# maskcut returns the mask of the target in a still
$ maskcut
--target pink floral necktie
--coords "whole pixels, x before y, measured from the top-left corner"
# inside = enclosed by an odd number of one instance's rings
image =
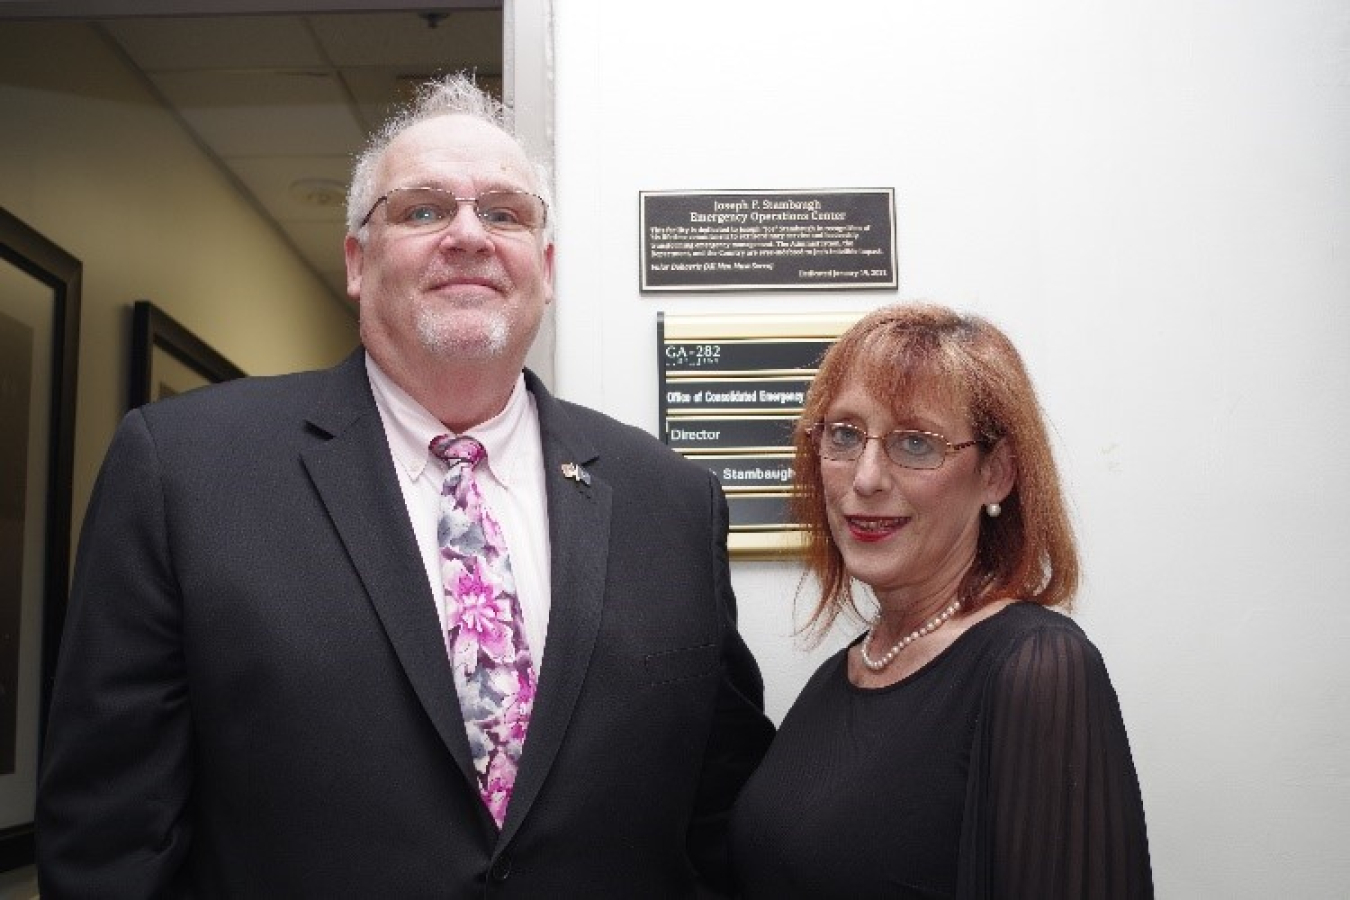
[[[447,613],[447,641],[456,688],[473,758],[481,797],[500,828],[509,803],[535,697],[536,680],[505,540],[499,527],[486,506],[472,470],[487,456],[482,445],[473,438],[444,435],[431,440],[430,452],[449,463],[441,493],[438,539]]]

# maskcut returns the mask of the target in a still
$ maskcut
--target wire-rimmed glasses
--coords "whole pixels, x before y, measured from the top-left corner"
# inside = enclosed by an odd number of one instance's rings
[[[933,470],[940,468],[948,457],[968,447],[983,444],[977,439],[953,444],[940,434],[918,430],[897,430],[881,435],[870,434],[863,429],[847,423],[830,423],[821,421],[811,426],[810,430],[817,452],[824,458],[839,461],[856,461],[861,457],[869,440],[880,440],[887,456],[895,464],[904,468]]]
[[[543,199],[530,192],[515,190],[488,190],[474,197],[457,197],[452,192],[430,187],[408,187],[393,189],[376,199],[358,227],[365,227],[382,203],[385,207],[386,221],[391,228],[412,234],[430,234],[445,229],[457,214],[462,204],[471,204],[477,217],[487,231],[498,233],[534,232],[542,228],[547,220],[547,205]]]

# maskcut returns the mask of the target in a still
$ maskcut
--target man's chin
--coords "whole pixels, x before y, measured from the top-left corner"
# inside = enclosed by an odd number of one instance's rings
[[[444,323],[422,321],[419,325],[419,337],[424,347],[433,354],[448,358],[493,360],[503,356],[508,346],[509,328],[505,322],[495,318],[481,327],[468,327],[464,322],[451,327]]]

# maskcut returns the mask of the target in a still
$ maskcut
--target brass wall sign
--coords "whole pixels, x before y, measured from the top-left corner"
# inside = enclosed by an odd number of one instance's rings
[[[769,557],[797,552],[801,546],[800,532],[790,521],[786,504],[791,491],[793,435],[809,385],[824,352],[855,320],[858,314],[676,315],[658,313],[659,402],[663,439],[671,448],[715,473],[727,494],[730,517],[729,549],[736,556]]]

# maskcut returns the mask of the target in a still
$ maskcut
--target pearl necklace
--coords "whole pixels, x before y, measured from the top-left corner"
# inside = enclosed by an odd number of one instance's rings
[[[952,601],[947,607],[916,630],[903,637],[895,644],[879,659],[873,661],[868,652],[868,648],[874,637],[880,620],[880,614],[874,622],[860,648],[862,662],[871,671],[880,671],[890,664],[902,650],[918,639],[939,629],[961,608],[962,602],[958,599]]]

